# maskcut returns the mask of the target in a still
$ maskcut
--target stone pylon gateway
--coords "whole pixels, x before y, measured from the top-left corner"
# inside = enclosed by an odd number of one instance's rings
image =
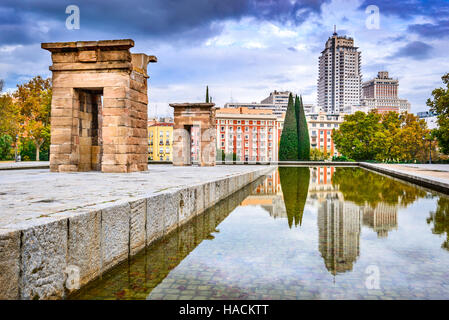
[[[174,110],[173,154],[173,165],[178,166],[192,165],[192,141],[198,141],[199,147],[198,164],[201,166],[215,166],[216,162],[216,133],[215,112],[214,103],[175,103],[170,105]],[[198,135],[197,139],[193,139],[192,136],[195,127],[197,128],[196,132]]]
[[[53,64],[50,68],[52,75],[53,95],[51,109],[51,129],[50,170],[54,172],[81,171],[123,172],[146,171],[148,162],[147,109],[148,100],[147,93],[147,66],[149,62],[157,62],[156,57],[143,54],[132,54],[130,50],[134,45],[134,41],[130,39],[120,40],[90,41],[47,43],[42,43],[41,47],[51,52]]]

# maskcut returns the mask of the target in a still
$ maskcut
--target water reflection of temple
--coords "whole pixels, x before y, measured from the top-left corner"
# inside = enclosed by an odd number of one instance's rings
[[[286,218],[287,216],[286,210],[285,206],[280,182],[280,178],[278,170],[276,170],[269,174],[266,178],[241,204],[242,206],[253,205],[259,205],[269,213],[271,217],[276,218]]]

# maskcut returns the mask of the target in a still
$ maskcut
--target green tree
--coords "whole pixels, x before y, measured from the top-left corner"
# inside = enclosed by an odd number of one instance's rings
[[[0,160],[11,160],[12,158],[12,146],[13,140],[10,135],[5,134],[0,136]]]
[[[278,167],[282,191],[287,214],[289,227],[301,225],[306,201],[307,199],[310,177],[310,169],[307,167]]]
[[[209,93],[208,86],[206,86],[206,98],[205,102],[208,103],[210,102],[209,97]]]
[[[294,161],[298,160],[299,143],[298,136],[297,123],[297,119],[295,110],[295,106],[292,95],[290,92],[288,103],[287,111],[285,116],[284,125],[281,136],[279,152],[279,161]]]
[[[355,114],[346,116],[344,121],[338,130],[333,129],[333,137],[336,148],[345,156],[357,160],[398,161],[410,161],[415,160],[424,161],[426,158],[426,139],[430,132],[427,128],[425,121],[416,117],[415,115],[406,113],[400,114],[393,112],[382,114],[371,112],[367,114],[360,112],[356,112]]]
[[[382,149],[385,137],[381,134],[381,125],[380,123],[381,115],[373,112],[366,114],[359,111],[350,115],[346,115],[344,121],[338,130],[334,129],[332,135],[335,145],[339,152],[348,157],[357,160],[372,160]]]
[[[432,99],[429,98],[427,101],[427,105],[429,106],[431,111],[437,113],[438,121],[439,128],[434,130],[434,134],[437,138],[439,147],[441,151],[446,154],[449,154],[449,73],[447,73],[441,78],[446,87],[435,88],[432,92]]]
[[[307,121],[305,116],[304,107],[301,96],[299,99],[296,95],[295,107],[296,114],[298,118],[297,124],[298,130],[298,135],[299,143],[298,150],[299,148],[298,155],[298,159],[301,160],[306,161],[310,160],[310,142],[309,133],[307,125]]]

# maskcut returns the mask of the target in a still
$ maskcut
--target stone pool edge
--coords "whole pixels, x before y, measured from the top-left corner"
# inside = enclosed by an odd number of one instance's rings
[[[76,283],[70,281],[79,277],[79,289],[123,261],[133,256],[148,245],[177,228],[223,199],[259,178],[273,171],[277,166],[265,166],[245,173],[237,173],[222,178],[153,193],[137,199],[118,201],[51,215],[5,227],[0,227],[0,299],[62,299],[75,290]]]
[[[360,167],[373,170],[387,175],[393,177],[401,179],[423,187],[424,187],[447,194],[449,194],[449,184],[442,179],[421,175],[415,173],[411,173],[403,171],[399,169],[386,168],[380,164],[375,164],[362,162],[358,164]]]

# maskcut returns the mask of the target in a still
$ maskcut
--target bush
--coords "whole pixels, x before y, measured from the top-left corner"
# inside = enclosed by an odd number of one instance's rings
[[[13,140],[11,136],[7,135],[3,135],[1,136],[0,137],[0,160],[10,160],[14,159],[12,146]]]
[[[355,162],[355,160],[347,158],[347,157],[343,155],[341,156],[334,156],[332,157],[332,161],[345,162]]]
[[[315,161],[321,161],[328,160],[330,156],[329,155],[325,150],[324,152],[317,148],[312,148],[310,151],[310,160]]]

